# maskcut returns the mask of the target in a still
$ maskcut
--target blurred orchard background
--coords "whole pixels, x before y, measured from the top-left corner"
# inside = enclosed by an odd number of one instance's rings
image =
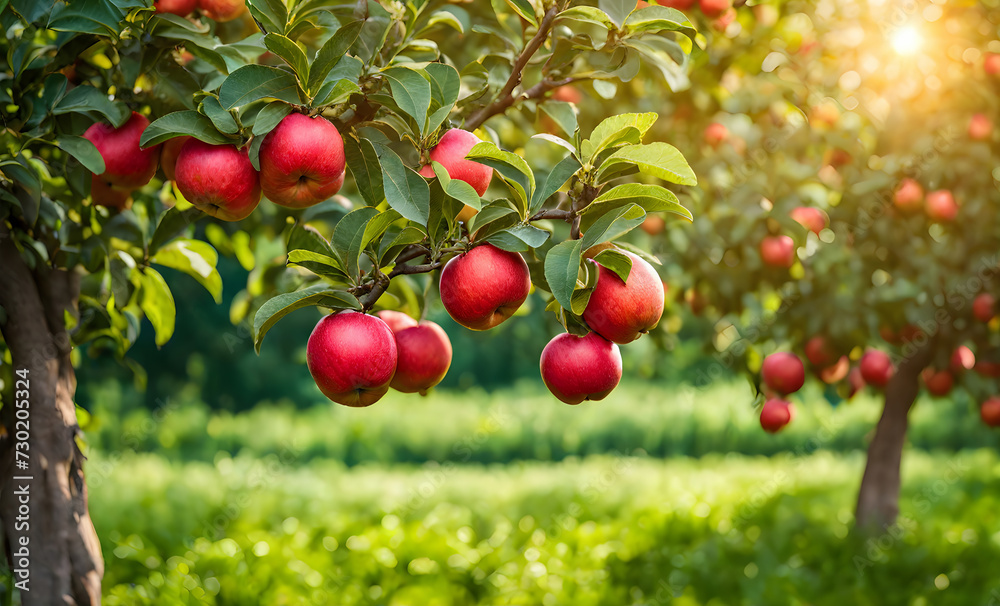
[[[652,214],[625,239],[658,256],[666,294],[664,317],[650,336],[622,347],[623,383],[605,400],[567,407],[548,394],[538,373],[540,351],[561,328],[536,291],[513,318],[490,332],[476,333],[457,325],[434,299],[427,315],[447,331],[456,354],[446,379],[425,398],[390,393],[369,409],[334,406],[318,391],[305,364],[305,342],[321,313],[312,307],[288,315],[255,354],[251,308],[275,280],[254,264],[285,255],[282,240],[204,221],[194,228],[220,252],[221,305],[188,275],[164,271],[183,328],[159,348],[153,330],[143,330],[124,358],[96,341],[81,350],[77,401],[93,516],[105,560],[105,605],[367,604],[440,606],[470,604],[618,605],[1000,605],[1000,436],[980,419],[980,404],[997,393],[995,365],[1000,326],[992,299],[969,321],[961,317],[940,332],[921,324],[935,285],[961,279],[963,300],[995,292],[999,139],[992,124],[1000,117],[1000,2],[854,0],[673,1],[699,31],[682,67],[623,61],[624,81],[579,81],[488,122],[504,143],[534,164],[557,161],[557,146],[527,138],[536,131],[557,131],[545,104],[571,103],[585,134],[607,116],[631,112],[659,113],[646,141],[665,141],[681,150],[698,176],[698,186],[671,187],[694,216],[693,224]],[[910,325],[937,335],[938,345],[921,366],[944,368],[960,344],[974,350],[980,365],[951,369],[954,386],[936,398],[920,382],[905,438],[898,519],[877,533],[858,531],[855,506],[870,440],[886,399],[882,391],[847,378],[868,347],[898,352],[915,337],[898,338]],[[758,386],[762,357],[778,348],[803,354],[804,342],[823,334],[846,361],[789,397],[796,416],[776,435],[761,430]],[[460,23],[488,23],[499,0],[448,4]],[[785,234],[793,240],[789,259],[762,260],[762,240]],[[818,230],[802,229],[790,212],[799,206],[820,209]],[[220,36],[255,28],[246,15],[220,26]],[[958,210],[932,204],[935,189],[951,192]],[[86,72],[109,58],[84,54],[75,69]],[[893,198],[906,179],[911,208]],[[450,44],[461,44],[465,34],[450,30]],[[846,237],[859,253],[842,253]]]

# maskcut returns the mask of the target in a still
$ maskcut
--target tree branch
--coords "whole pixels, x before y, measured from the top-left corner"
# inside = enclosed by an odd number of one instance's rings
[[[392,279],[400,275],[410,275],[430,272],[441,267],[442,263],[438,261],[417,265],[406,265],[397,259],[397,264],[389,274],[377,273],[375,280],[358,288],[358,292],[365,292],[364,296],[359,298],[363,311],[368,311],[388,288]]]
[[[559,4],[554,4],[545,14],[534,37],[527,44],[515,61],[510,77],[493,102],[477,111],[468,118],[465,123],[465,129],[471,131],[476,129],[492,116],[502,113],[515,102],[514,91],[521,82],[523,71],[532,57],[547,39],[559,10]],[[542,97],[548,90],[562,84],[544,78],[540,83],[525,92],[525,95],[532,94],[528,98]]]
[[[558,220],[571,221],[574,215],[571,211],[558,209],[543,209],[536,213],[536,214],[529,218],[529,222],[546,219],[554,219]]]

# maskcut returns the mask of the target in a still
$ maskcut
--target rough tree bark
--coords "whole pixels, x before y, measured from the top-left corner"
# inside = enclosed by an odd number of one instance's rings
[[[873,438],[869,446],[867,462],[859,491],[856,509],[856,525],[864,531],[878,532],[895,523],[899,510],[898,504],[901,484],[900,465],[908,424],[908,413],[914,402],[919,390],[919,373],[930,363],[933,353],[934,338],[930,340],[901,362],[885,390],[885,404]]]
[[[14,416],[23,397],[5,404],[0,414],[6,433],[0,440],[0,506],[6,555],[12,571],[20,567],[23,541],[26,537],[30,578],[27,591],[20,592],[23,605],[90,606],[100,604],[100,589],[104,566],[98,539],[88,512],[87,492],[82,465],[84,458],[75,441],[79,429],[74,407],[75,375],[70,360],[71,343],[64,321],[64,311],[76,314],[80,279],[73,273],[41,267],[32,270],[22,258],[9,233],[0,224],[0,301],[7,318],[0,331],[12,355],[14,370],[28,369],[28,469],[17,468],[15,445],[19,419]],[[26,491],[28,516],[22,515]],[[13,476],[30,476],[31,480],[13,480]],[[25,391],[23,382],[13,389]],[[15,573],[14,581],[22,580]]]

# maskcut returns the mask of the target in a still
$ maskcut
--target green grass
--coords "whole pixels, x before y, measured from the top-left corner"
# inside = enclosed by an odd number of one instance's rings
[[[322,604],[449,605],[472,604],[615,605],[633,604],[728,605],[985,605],[1000,594],[1000,461],[994,451],[967,451],[953,456],[907,452],[900,529],[869,540],[851,534],[853,500],[864,461],[860,454],[759,457],[712,455],[699,460],[606,456],[504,465],[345,466],[342,462],[317,459],[304,463],[296,450],[264,458],[218,456],[213,463],[168,461],[153,455],[94,456],[91,461],[91,505],[107,558],[106,604],[190,605]]]

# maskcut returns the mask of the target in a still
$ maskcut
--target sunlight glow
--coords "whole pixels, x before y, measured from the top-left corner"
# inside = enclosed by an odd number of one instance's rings
[[[900,29],[893,34],[891,41],[892,46],[896,52],[902,55],[910,55],[918,51],[923,43],[923,38],[919,31],[913,27],[908,26]]]

